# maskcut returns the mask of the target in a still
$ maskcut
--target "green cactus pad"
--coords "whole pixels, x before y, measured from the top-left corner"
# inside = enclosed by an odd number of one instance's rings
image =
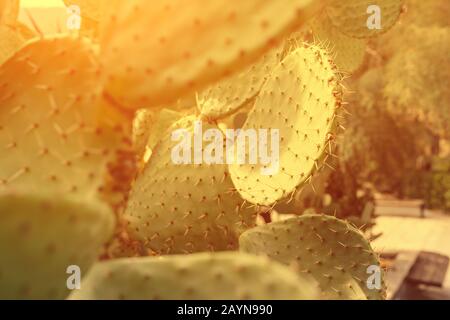
[[[175,123],[183,117],[183,114],[169,109],[162,109],[155,118],[154,128],[152,129],[147,142],[147,147],[152,150],[153,150],[163,137],[165,132]]]
[[[108,9],[109,0],[64,0],[64,2],[68,8],[73,5],[78,6],[80,11],[81,19],[81,26],[77,33],[81,36],[86,37],[98,41],[100,34],[100,28],[102,19],[105,17],[105,13]]]
[[[165,108],[158,112],[156,110],[142,109],[137,112],[133,124],[133,144],[138,158],[143,165],[147,162],[153,151],[152,151],[162,138],[167,130],[177,121],[183,117],[182,113]]]
[[[139,0],[120,1],[116,0],[108,3],[114,10],[102,29],[101,42],[104,62],[109,75],[108,79],[107,90],[119,103],[134,109],[145,107],[156,107],[169,104],[184,96],[204,89],[213,82],[236,73],[256,61],[272,48],[296,27],[303,24],[321,6],[317,0],[249,0],[237,2],[226,0],[192,0],[188,3],[183,0],[161,0],[157,1]]]
[[[0,67],[0,146],[4,151],[0,160],[0,190],[13,190],[31,193],[44,190],[48,192],[66,193],[84,199],[95,196],[104,196],[117,186],[126,184],[127,162],[123,157],[131,148],[129,118],[127,114],[116,111],[101,94],[102,75],[94,48],[90,42],[77,38],[62,36],[32,40]]]
[[[0,26],[3,25],[10,25],[15,24],[19,13],[19,6],[20,8],[19,0],[0,0]],[[3,42],[3,37],[2,40]]]
[[[79,7],[81,12],[80,12],[82,16],[87,17],[93,21],[99,22],[103,17],[103,13],[108,2],[107,0],[63,0],[67,7],[68,6],[75,5]]]
[[[25,43],[25,40],[19,32],[13,28],[8,26],[4,26],[0,25],[0,40],[1,38],[0,47],[0,66],[17,51],[19,50],[21,46]]]
[[[0,299],[64,299],[69,293],[66,282],[70,275],[66,273],[68,266],[75,265],[80,267],[82,274],[86,272],[90,266],[96,259],[102,246],[112,234],[114,222],[114,215],[108,207],[99,202],[91,201],[85,202],[68,198],[64,195],[58,194],[40,195],[36,193],[26,194],[0,193]]]
[[[403,4],[403,0],[330,0],[326,7],[326,11],[332,23],[343,33],[349,36],[357,38],[366,38],[375,36],[384,33],[394,26],[398,20],[402,11]],[[368,20],[373,13],[368,13],[368,8],[371,6],[378,6],[380,10],[381,24],[381,29],[370,29],[368,26]]]
[[[370,275],[367,270],[369,266],[379,267],[379,260],[369,244],[360,231],[346,222],[331,216],[311,214],[307,214],[298,217],[257,227],[245,232],[240,238],[240,249],[245,252],[268,256],[268,257],[284,264],[295,264],[301,274],[308,274],[314,277],[321,287],[323,299],[383,299],[385,295],[384,282],[380,281],[381,289],[369,289],[367,282]]]
[[[93,300],[100,299],[104,300],[121,299],[160,300],[276,300],[313,299],[317,297],[316,283],[305,277],[300,277],[288,268],[264,258],[237,252],[225,252],[223,253],[202,253],[198,254],[155,258],[144,258],[122,259],[96,264],[88,275],[83,281],[81,290],[74,292],[69,299],[76,300]]]
[[[263,175],[268,167],[259,161],[256,165],[235,163],[230,166],[230,172],[234,185],[243,198],[252,203],[270,206],[278,201],[291,195],[309,179],[313,171],[320,168],[332,144],[336,121],[335,112],[341,102],[340,91],[338,87],[339,79],[330,58],[324,50],[314,46],[303,46],[292,50],[276,69],[272,73],[270,77],[263,87],[242,129],[260,129],[279,130],[279,170],[270,175]]]
[[[281,50],[276,48],[264,55],[257,63],[252,65],[242,72],[225,79],[200,93],[198,97],[198,106],[201,111],[202,116],[214,120],[228,116],[234,113],[257,95],[273,68],[277,66],[281,58]]]
[[[358,39],[347,36],[339,31],[338,29],[331,24],[330,20],[326,14],[322,14],[310,23],[314,39],[314,41],[320,43],[322,47],[326,47],[331,52],[334,62],[340,71],[351,73],[355,71],[363,64],[366,51],[366,47],[367,41],[364,39]]]
[[[134,183],[130,195],[125,217],[129,220],[129,232],[136,238],[142,241],[149,250],[158,253],[167,253],[171,254],[210,250],[224,250],[237,248],[238,236],[248,228],[254,226],[256,218],[253,209],[244,205],[243,200],[233,189],[226,164],[176,164],[172,158],[172,151],[181,142],[172,140],[172,133],[179,129],[186,129],[189,133],[193,133],[196,117],[190,116],[180,120],[165,132],[160,142],[154,149],[152,155]],[[217,129],[214,125],[203,122],[203,132],[209,129]]]
[[[133,120],[133,127],[132,134],[133,146],[137,156],[139,159],[143,159],[146,152],[149,137],[151,133],[153,127],[155,123],[155,112],[147,109],[141,109],[137,111]]]

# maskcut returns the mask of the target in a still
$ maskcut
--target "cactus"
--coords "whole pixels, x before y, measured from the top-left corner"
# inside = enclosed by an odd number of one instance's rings
[[[3,25],[10,25],[15,24],[19,13],[19,0],[0,0],[0,26]]]
[[[20,49],[20,48],[25,42],[25,40],[20,33],[13,28],[9,26],[4,26],[0,25],[0,36],[1,40],[0,47],[0,65],[4,63],[7,59]]]
[[[0,161],[0,192],[4,203],[0,213],[0,218],[11,231],[1,230],[0,246],[9,250],[2,263],[2,273],[17,269],[21,271],[2,287],[10,289],[12,297],[35,298],[63,298],[67,289],[65,283],[65,270],[71,261],[86,269],[95,260],[102,245],[112,234],[114,217],[110,209],[104,209],[99,200],[106,200],[116,212],[124,203],[130,179],[134,174],[134,158],[128,136],[128,115],[116,110],[101,93],[102,76],[93,46],[85,40],[63,36],[34,39],[12,56],[0,67],[0,144],[5,150]],[[18,242],[12,240],[18,237],[15,226],[18,222],[32,226],[33,235]],[[68,247],[53,255],[53,248],[63,241]],[[35,273],[27,273],[25,268],[36,263],[40,265]],[[46,259],[46,253],[56,257],[47,264],[41,261]],[[50,254],[40,248],[40,241],[49,246]],[[80,227],[70,231],[71,223],[77,222],[80,218]],[[10,218],[10,211],[17,214],[16,218]],[[89,236],[86,243],[79,238]],[[16,244],[13,248],[8,248],[12,242]],[[75,238],[68,240],[65,236]]]
[[[24,24],[20,22],[18,22],[12,27],[26,40],[30,40],[36,37],[37,36],[36,32],[32,30]]]
[[[163,137],[163,136],[171,126],[183,117],[183,114],[169,109],[162,109],[157,115],[154,127],[151,131],[148,139],[146,147],[151,150],[153,150]]]
[[[358,39],[347,36],[339,31],[336,27],[334,27],[326,14],[322,14],[314,19],[310,23],[314,40],[314,42],[319,42],[324,47],[328,48],[332,55],[334,62],[340,71],[351,73],[355,72],[363,64],[366,50],[367,41],[364,39]]]
[[[146,109],[141,109],[137,111],[133,120],[132,139],[135,152],[138,159],[144,159],[147,149],[148,140],[156,120],[155,117],[155,113],[150,110]]]
[[[67,7],[74,5],[78,6],[80,8],[81,18],[81,27],[78,31],[79,35],[87,37],[94,40],[94,41],[98,41],[100,34],[100,29],[101,23],[105,16],[104,11],[108,8],[107,6],[109,1],[105,0],[63,0]]]
[[[188,129],[190,133],[194,131],[195,115],[180,120],[169,129],[155,148],[150,160],[134,182],[125,216],[129,221],[129,231],[132,236],[142,241],[151,252],[171,254],[210,250],[223,250],[236,249],[239,235],[248,228],[254,226],[255,217],[252,209],[244,207],[243,201],[233,189],[226,164],[174,164],[172,157],[172,152],[177,143],[171,140],[171,133],[178,128]],[[203,123],[203,131],[216,127],[211,124]]]
[[[384,288],[376,289],[369,289],[366,283],[369,276],[367,272],[369,265],[379,267],[379,260],[360,231],[347,223],[331,216],[311,214],[307,214],[298,217],[257,227],[242,234],[240,238],[240,248],[243,252],[264,255],[284,264],[296,263],[298,272],[311,275],[319,284],[324,299],[368,299],[383,299],[385,295]]]
[[[187,3],[183,0],[163,0],[157,1],[137,0],[123,1],[118,0],[108,2],[112,12],[102,28],[102,57],[108,73],[107,91],[121,104],[130,108],[153,107],[168,104],[184,96],[207,87],[209,83],[237,72],[246,66],[256,61],[294,28],[304,23],[308,17],[321,7],[318,1],[310,0],[289,0],[281,2],[277,0],[250,0],[244,1],[214,0],[208,1],[194,0]]]
[[[62,194],[48,193],[20,193],[0,192],[0,299],[64,299],[69,293],[66,282],[69,275],[65,272],[69,266],[74,265],[80,267],[82,273],[86,272],[90,266],[95,260],[102,246],[112,234],[114,217],[110,208],[97,201],[81,201]]]
[[[127,115],[116,111],[101,95],[102,74],[99,68],[93,48],[89,43],[81,39],[65,37],[36,39],[30,42],[6,62],[0,69],[0,105],[0,144],[5,151],[0,160],[0,190],[11,190],[29,192],[45,190],[49,192],[65,193],[85,199],[98,196],[115,198],[117,189],[124,188],[132,175],[132,164],[126,158],[132,158]]]
[[[19,11],[19,0],[0,0],[0,40],[1,38],[0,47],[0,66],[11,56],[24,44],[25,40],[24,35],[14,27],[17,23],[17,19]]]
[[[108,300],[112,299],[171,300],[203,300],[207,299],[222,300],[242,300],[315,299],[317,292],[315,283],[308,278],[299,276],[288,268],[264,258],[237,252],[224,252],[222,253],[205,253],[157,258],[152,257],[132,259],[122,259],[96,264],[88,275],[83,281],[81,290],[75,291],[69,298],[73,300],[86,300],[95,299]]]
[[[77,5],[80,9],[82,17],[86,17],[92,21],[98,22],[102,19],[104,10],[107,5],[107,0],[64,0],[65,6]]]
[[[389,30],[401,16],[403,0],[207,0],[63,0],[67,6],[76,5],[81,9],[82,29],[70,36],[38,37],[16,20],[19,0],[0,0],[0,177],[0,298],[65,298],[68,294],[66,269],[75,264],[85,276],[81,290],[73,293],[71,299],[383,299],[386,293],[383,281],[369,285],[370,271],[379,270],[378,258],[357,228],[334,217],[304,212],[302,216],[274,214],[274,210],[298,213],[301,197],[322,191],[313,184],[321,180],[322,190],[336,191],[323,208],[339,208],[339,204],[360,205],[358,193],[348,194],[345,182],[360,186],[360,177],[380,167],[395,181],[399,173],[390,173],[392,154],[377,157],[393,137],[415,153],[406,124],[398,124],[393,114],[426,120],[432,132],[448,136],[448,58],[447,2],[436,0],[431,11],[418,4],[401,18],[405,26],[377,40],[371,38]],[[228,129],[252,129],[258,132],[279,130],[279,149],[275,141],[258,141],[259,161],[266,146],[280,154],[279,160],[253,162],[249,148],[244,165],[230,158]],[[216,155],[215,159],[198,159],[198,122],[202,122],[202,144],[208,129],[216,130],[201,152]],[[337,140],[345,103],[354,106],[346,135]],[[366,24],[374,13],[369,6],[381,8],[381,31]],[[344,184],[329,182],[340,175],[315,175],[326,167],[345,175]],[[342,102],[348,84],[359,92],[352,100]],[[392,130],[380,135],[380,118]],[[186,163],[173,157],[191,151]],[[345,142],[348,137],[360,139],[349,147]],[[443,188],[448,185],[448,179],[437,177]],[[363,181],[385,177],[377,174]],[[353,73],[352,83],[343,78]],[[343,141],[336,151],[335,141]],[[419,0],[405,0],[410,5]],[[448,201],[448,191],[441,198]],[[346,216],[345,210],[335,215]]]
[[[377,36],[388,31],[398,20],[402,11],[403,4],[403,0],[354,0],[350,1],[346,0],[330,0],[326,7],[326,11],[332,23],[343,33],[349,36],[357,38],[365,38]],[[380,11],[379,12],[381,20],[381,29],[372,29],[368,27],[368,20],[373,12],[368,12],[369,7],[374,5],[379,7]]]
[[[247,68],[241,72],[223,80],[200,93],[198,97],[198,107],[201,111],[202,116],[214,120],[220,119],[233,114],[258,94],[263,84],[266,80],[272,69],[279,63],[281,56],[281,49],[275,48],[266,54],[256,63]]]
[[[147,109],[138,110],[133,125],[133,144],[138,158],[141,162],[141,166],[145,165],[152,153],[154,148],[159,142],[168,129],[176,122],[184,116],[183,113],[165,108],[158,112]]]
[[[266,167],[261,164],[254,165],[233,163],[230,167],[230,172],[234,185],[243,198],[251,203],[269,206],[282,199],[294,193],[296,189],[309,180],[311,173],[316,169],[320,168],[329,151],[336,122],[335,114],[340,102],[339,78],[336,74],[335,68],[326,52],[318,47],[306,45],[293,50],[271,74],[257,98],[253,109],[249,114],[243,129],[271,128],[280,130],[280,157],[278,173],[270,175],[262,175],[260,170]]]

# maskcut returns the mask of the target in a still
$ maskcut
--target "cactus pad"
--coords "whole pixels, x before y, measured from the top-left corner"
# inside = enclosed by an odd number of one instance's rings
[[[257,63],[252,65],[242,72],[225,79],[200,93],[198,97],[198,106],[201,111],[201,114],[209,119],[218,119],[232,114],[242,107],[251,99],[257,95],[273,68],[277,66],[281,57],[281,52],[278,48],[272,50],[263,56]]]
[[[25,43],[25,40],[20,33],[11,27],[5,26],[0,25],[0,40],[1,38],[0,47],[0,66],[11,56],[17,51],[19,50],[21,46]]]
[[[4,151],[0,160],[0,190],[12,190],[28,192],[41,191],[65,193],[84,198],[104,194],[117,186],[125,183],[130,178],[123,175],[129,170],[125,166],[129,164],[124,157],[130,147],[128,120],[127,115],[117,111],[101,95],[102,78],[93,47],[87,42],[78,38],[58,37],[32,40],[5,63],[0,69],[0,146]]]
[[[240,237],[240,249],[245,252],[264,255],[284,264],[296,264],[300,273],[306,273],[314,277],[319,284],[324,298],[329,299],[382,299],[385,295],[383,282],[381,289],[369,289],[366,283],[369,275],[367,271],[369,266],[379,267],[378,257],[360,231],[346,222],[327,215],[306,214],[298,217],[257,227],[246,232]]]
[[[68,6],[74,5],[79,6],[81,13],[82,17],[87,17],[93,21],[97,22],[101,20],[105,9],[104,6],[106,6],[107,2],[107,0],[63,0],[67,7]]]
[[[321,168],[324,154],[330,149],[335,127],[335,113],[340,101],[338,86],[339,81],[330,58],[324,50],[314,46],[304,46],[292,50],[276,69],[272,73],[270,77],[263,87],[242,129],[278,129],[280,134],[279,151],[279,171],[271,175],[262,175],[261,170],[268,168],[261,163],[256,165],[235,163],[230,166],[230,174],[236,188],[243,197],[251,203],[270,206],[279,200],[287,197],[308,180],[314,170]]]
[[[15,24],[19,13],[19,0],[0,0],[0,26],[3,25],[10,25]]]
[[[179,112],[168,109],[162,109],[155,118],[156,119],[153,130],[152,129],[147,142],[147,147],[152,151],[162,138],[167,131],[172,125],[183,117],[183,114],[179,113]]]
[[[367,41],[364,39],[358,39],[350,37],[342,33],[335,27],[331,23],[327,15],[324,14],[312,21],[311,26],[315,42],[319,42],[322,46],[327,48],[332,53],[334,62],[340,71],[351,73],[355,71],[363,64],[366,50]]]
[[[310,0],[250,0],[244,1],[232,0],[193,0],[188,3],[183,0],[160,0],[156,1],[140,0],[116,1],[109,2],[114,9],[102,29],[102,48],[104,61],[109,76],[107,90],[119,103],[133,109],[170,104],[183,96],[205,88],[212,82],[237,72],[257,60],[294,28],[304,23],[308,17],[318,9],[318,1]]]
[[[102,246],[112,234],[113,229],[114,215],[108,207],[99,202],[91,201],[81,201],[68,198],[64,195],[56,194],[41,195],[37,194],[7,193],[1,192],[0,200],[0,299],[64,299],[69,293],[66,282],[69,275],[65,272],[70,265],[79,266],[83,275],[96,259]]]
[[[357,38],[366,38],[376,36],[389,30],[398,20],[402,11],[403,0],[330,0],[326,8],[326,11],[332,23],[343,33],[349,36]],[[367,12],[369,7],[375,5],[380,8],[381,20],[381,29],[370,29],[368,26],[368,19],[370,18],[371,14]]]
[[[155,114],[153,111],[146,109],[141,109],[136,112],[133,122],[132,138],[133,144],[134,149],[138,158],[139,159],[143,159],[146,152],[147,143],[153,126],[155,122]]]
[[[304,277],[300,277],[288,268],[264,258],[236,252],[226,252],[222,253],[203,253],[186,256],[174,256],[157,258],[153,257],[145,258],[122,259],[96,264],[87,277],[83,280],[82,289],[73,293],[70,298],[74,300],[98,299],[107,300],[114,299],[169,300],[202,300],[206,299],[223,300],[251,300],[260,299],[269,300],[288,299],[315,299],[317,291],[314,282]]]
[[[195,116],[183,118],[172,126],[164,135],[159,143],[154,149],[152,155],[133,185],[125,218],[129,220],[129,231],[132,236],[142,241],[151,252],[171,254],[210,250],[224,250],[237,248],[238,237],[244,231],[250,227],[254,226],[255,218],[253,210],[245,207],[242,198],[234,191],[226,164],[174,164],[172,157],[172,151],[179,142],[172,141],[171,136],[172,132],[181,128],[193,133]],[[216,127],[204,122],[203,131]]]

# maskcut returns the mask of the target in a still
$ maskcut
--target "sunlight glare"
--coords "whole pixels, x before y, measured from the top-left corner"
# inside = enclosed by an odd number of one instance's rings
[[[62,0],[22,0],[21,3],[21,7],[26,8],[34,8],[53,7],[59,7],[64,6],[64,4]]]

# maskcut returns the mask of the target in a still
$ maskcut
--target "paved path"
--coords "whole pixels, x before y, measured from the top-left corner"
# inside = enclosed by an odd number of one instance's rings
[[[379,252],[387,251],[408,250],[425,250],[439,253],[450,257],[450,216],[441,214],[434,212],[427,212],[427,218],[422,219],[414,217],[414,213],[409,216],[387,216],[383,215],[378,217],[374,229],[374,233],[383,232],[382,236],[373,242],[374,249]],[[446,276],[445,287],[450,289],[450,271],[448,271]],[[381,211],[385,211],[384,207]]]

